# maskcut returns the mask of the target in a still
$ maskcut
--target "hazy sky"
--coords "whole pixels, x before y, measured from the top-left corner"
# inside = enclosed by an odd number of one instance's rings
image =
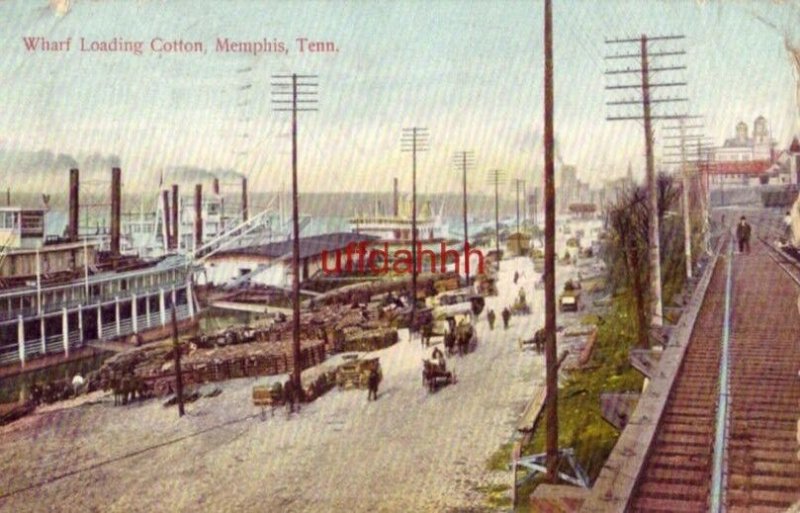
[[[31,189],[45,188],[66,180],[66,168],[55,179],[28,167],[38,161],[26,152],[48,150],[56,154],[119,156],[127,187],[151,187],[162,169],[173,166],[234,169],[247,175],[256,190],[274,190],[289,184],[290,146],[288,113],[274,113],[270,104],[270,74],[291,72],[319,74],[319,112],[301,114],[299,135],[301,191],[390,190],[393,175],[410,188],[410,156],[400,153],[400,129],[417,124],[430,130],[430,150],[419,158],[419,188],[426,192],[458,190],[460,175],[450,164],[453,152],[464,148],[476,152],[472,190],[487,188],[486,170],[504,168],[508,177],[540,181],[542,162],[542,2],[530,0],[323,1],[71,0],[67,13],[59,14],[46,1],[10,0],[0,2],[0,181],[20,187],[10,171],[22,169]],[[653,93],[691,98],[689,110],[704,115],[705,132],[719,142],[732,135],[735,122],[765,115],[779,144],[786,147],[797,126],[793,73],[780,30],[800,19],[790,8],[762,2],[640,1],[555,0],[556,135],[562,160],[578,167],[579,177],[592,182],[623,175],[630,161],[636,175],[643,175],[643,133],[638,121],[608,123],[606,101],[627,97],[606,91],[607,54],[639,47],[610,47],[604,39],[652,34],[686,34],[684,42],[654,44],[653,49],[687,49],[685,58],[666,62],[686,64],[689,87]],[[276,39],[287,43],[289,54],[225,54],[214,51],[217,37],[242,41]],[[79,38],[87,41],[144,41],[144,54],[80,52]],[[149,51],[151,39],[203,41],[206,54],[160,54]],[[28,52],[22,38],[38,36],[54,41],[72,37],[70,52]],[[295,42],[298,37],[335,42],[339,52],[323,54],[299,53]],[[661,114],[686,109],[659,106]],[[662,124],[655,125],[659,146]]]

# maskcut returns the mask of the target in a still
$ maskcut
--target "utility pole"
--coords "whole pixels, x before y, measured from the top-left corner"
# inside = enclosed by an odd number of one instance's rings
[[[545,238],[544,272],[545,292],[545,324],[546,404],[546,461],[547,477],[549,481],[555,483],[558,477],[559,459],[557,398],[558,394],[558,366],[556,350],[556,302],[555,279],[555,179],[554,100],[554,84],[552,0],[545,0],[544,7],[544,200],[545,222],[544,230]]]
[[[687,279],[691,279],[693,275],[692,264],[692,234],[691,207],[690,194],[692,179],[690,175],[686,144],[688,139],[697,139],[702,138],[702,135],[687,134],[687,130],[698,128],[702,128],[702,125],[695,125],[687,126],[684,119],[680,119],[677,126],[665,126],[664,130],[678,130],[679,136],[665,136],[664,139],[677,139],[680,143],[676,145],[665,145],[664,149],[672,149],[679,150],[677,154],[665,152],[664,157],[677,157],[679,161],[665,161],[666,164],[671,164],[679,166],[682,179],[682,195],[684,226],[684,246],[686,275]]]
[[[526,180],[522,179],[515,179],[516,197],[516,229],[517,233],[520,233],[520,184],[522,184],[523,194],[523,202],[524,200],[524,195]],[[523,209],[523,216],[524,214],[524,207]]]
[[[692,234],[689,199],[689,187],[688,170],[686,165],[685,130],[685,119],[679,119],[680,133],[680,142],[681,164],[683,208],[684,224],[685,264],[687,280],[692,278],[692,253],[691,249],[692,239]]]
[[[427,151],[428,147],[428,133],[427,128],[413,127],[408,128],[403,128],[401,139],[401,152],[410,152],[412,155],[412,269],[412,302],[411,323],[412,329],[416,329],[417,293],[418,272],[417,265],[417,241],[418,237],[417,230],[416,180],[417,158],[417,153]]]
[[[685,55],[685,51],[665,51],[649,52],[649,44],[653,42],[684,39],[683,35],[658,36],[652,37],[642,34],[639,38],[606,40],[606,44],[639,44],[639,53],[624,53],[607,56],[606,59],[620,60],[639,59],[640,69],[623,68],[606,71],[606,75],[640,75],[641,80],[640,84],[618,84],[606,86],[606,90],[619,90],[640,89],[641,99],[629,99],[607,102],[608,106],[641,105],[642,114],[606,117],[608,121],[643,120],[646,152],[646,183],[648,192],[649,218],[648,235],[651,308],[651,325],[655,327],[663,326],[663,310],[660,256],[660,239],[657,180],[654,163],[653,146],[654,141],[652,123],[657,120],[686,118],[686,115],[653,115],[650,108],[654,104],[667,104],[677,102],[687,102],[686,98],[673,98],[667,97],[651,98],[651,89],[663,87],[677,87],[686,86],[685,82],[670,79],[660,83],[650,83],[650,73],[681,71],[687,66],[670,66],[650,67],[649,59],[653,57],[664,57]]]
[[[504,171],[497,169],[489,170],[489,183],[494,186],[495,198],[495,220],[496,242],[496,250],[498,257],[500,253],[499,240],[499,184],[504,182]]]
[[[454,164],[460,167],[462,172],[463,206],[463,220],[464,242],[465,273],[466,285],[470,286],[470,262],[468,228],[468,206],[467,183],[467,170],[474,166],[474,152],[464,150],[455,154]]]
[[[292,383],[300,401],[304,401],[301,379],[302,364],[301,360],[300,341],[300,264],[299,224],[297,128],[297,112],[317,112],[317,90],[318,84],[316,75],[272,75],[273,97],[272,102],[275,106],[275,111],[292,113],[292,192],[293,238],[292,253],[293,273],[292,292],[293,314],[293,358]]]
[[[701,202],[703,210],[703,218],[704,250],[711,255],[710,234],[711,225],[710,194],[710,186],[708,178],[712,144],[704,145],[702,141],[698,139],[697,144],[697,169],[700,186],[701,196]],[[705,155],[703,157],[703,151],[705,151]]]
[[[522,223],[523,227],[527,226],[528,216],[528,210],[530,206],[528,201],[529,201],[528,195],[527,182],[526,180],[522,180],[523,184],[522,199],[523,204],[522,213]]]
[[[171,320],[172,336],[174,356],[174,363],[176,379],[176,392],[178,404],[179,417],[182,417],[185,413],[184,405],[183,384],[181,365],[181,361],[180,346],[178,338],[178,330],[176,314],[176,308],[173,301],[171,308]]]

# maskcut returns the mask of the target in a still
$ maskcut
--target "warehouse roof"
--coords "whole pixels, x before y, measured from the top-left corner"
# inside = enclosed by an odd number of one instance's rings
[[[343,249],[349,244],[364,241],[375,241],[377,237],[362,234],[346,232],[338,232],[299,238],[300,258],[305,258],[320,255],[323,251],[330,252]],[[290,257],[292,253],[292,240],[289,239],[258,245],[221,251],[216,255],[225,256],[261,256],[272,258]]]

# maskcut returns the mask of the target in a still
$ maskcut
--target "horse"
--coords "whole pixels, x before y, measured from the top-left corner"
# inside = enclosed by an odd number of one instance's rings
[[[445,333],[444,338],[444,344],[447,351],[448,356],[451,356],[454,352],[454,348],[456,340],[456,336],[452,331]]]
[[[462,356],[470,351],[470,344],[472,339],[474,335],[474,328],[470,325],[462,325],[458,327],[456,333],[456,337],[459,355]]]
[[[422,332],[421,343],[423,347],[430,347],[431,338],[433,334],[433,326],[429,323],[427,323],[422,326]]]

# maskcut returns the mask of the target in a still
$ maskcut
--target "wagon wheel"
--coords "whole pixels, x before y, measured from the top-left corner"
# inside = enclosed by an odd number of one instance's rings
[[[164,379],[155,381],[153,386],[153,390],[156,397],[161,397],[169,393],[170,386],[168,380]]]

